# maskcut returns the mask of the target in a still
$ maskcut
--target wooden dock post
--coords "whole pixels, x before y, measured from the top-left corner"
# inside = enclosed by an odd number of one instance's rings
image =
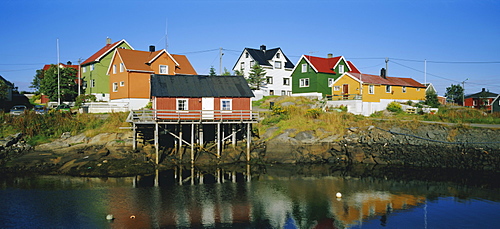
[[[248,123],[247,126],[247,162],[250,161],[250,152],[251,136],[251,123]]]
[[[155,149],[156,153],[155,162],[157,166],[159,163],[159,125],[157,121],[155,124],[154,141],[155,141],[154,145],[155,143]]]

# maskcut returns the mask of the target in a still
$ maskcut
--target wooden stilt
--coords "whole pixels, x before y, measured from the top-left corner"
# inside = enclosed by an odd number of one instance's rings
[[[191,156],[190,154],[191,163],[194,164],[194,134],[195,134],[194,130],[195,124],[191,124]]]
[[[232,125],[232,142],[233,150],[236,146],[236,129],[235,125]]]
[[[134,121],[133,126],[133,150],[136,150],[137,148],[137,138],[136,125]]]
[[[216,129],[217,133],[216,137],[217,151],[217,157],[219,160],[221,153],[221,145],[220,147],[221,141],[220,137],[221,127],[220,123],[221,122],[217,123],[217,131]]]
[[[247,126],[247,162],[250,161],[250,153],[251,137],[251,123],[248,123]]]
[[[179,130],[178,135],[179,136],[178,147],[180,159],[182,162],[183,148],[183,135],[182,126],[183,125],[179,126]]]
[[[159,163],[159,125],[157,122],[155,125],[154,139],[155,143],[155,149],[156,153],[155,162],[157,166]]]

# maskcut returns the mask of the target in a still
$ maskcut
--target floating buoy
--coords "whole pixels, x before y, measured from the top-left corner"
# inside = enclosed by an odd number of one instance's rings
[[[339,192],[337,192],[336,195],[337,198],[342,198],[342,194]]]
[[[130,218],[131,219],[135,219],[137,217],[135,215],[131,215]]]
[[[107,220],[114,220],[114,216],[112,214],[108,214],[106,217]]]

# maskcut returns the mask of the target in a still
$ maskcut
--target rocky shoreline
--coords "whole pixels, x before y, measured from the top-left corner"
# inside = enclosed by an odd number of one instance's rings
[[[298,132],[291,130],[280,131],[276,128],[270,128],[260,139],[256,139],[251,155],[251,164],[329,164],[342,166],[355,165],[372,165],[463,169],[468,170],[500,172],[500,130],[483,128],[460,128],[431,124],[422,124],[416,129],[393,126],[385,129],[374,126],[348,128],[347,135],[333,135],[323,138],[317,138],[319,130]],[[189,155],[180,160],[177,155],[162,153],[160,165],[156,166],[153,159],[155,151],[151,144],[140,145],[140,150],[132,150],[132,132],[126,133],[106,133],[88,137],[83,134],[72,136],[68,133],[63,134],[60,139],[53,142],[32,147],[23,142],[21,133],[14,135],[0,141],[0,170],[4,173],[22,173],[61,174],[80,176],[129,176],[154,173],[155,169],[164,169],[178,165],[188,164]],[[201,166],[228,165],[245,161],[244,147],[224,151],[220,159],[216,159],[212,153],[208,152],[198,155],[195,164]]]

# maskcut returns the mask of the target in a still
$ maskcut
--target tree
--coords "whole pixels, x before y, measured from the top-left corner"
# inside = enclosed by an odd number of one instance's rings
[[[2,80],[0,80],[0,101],[7,99],[8,92],[8,88],[9,88],[7,84]]]
[[[435,91],[433,90],[428,90],[426,93],[425,100],[425,104],[430,106],[431,107],[436,108],[434,107],[439,107],[440,103],[439,103],[437,95]]]
[[[224,67],[224,72],[223,70],[222,76],[229,76],[232,74],[227,70],[228,69]]]
[[[209,72],[209,76],[216,76],[217,75],[214,67],[212,65]]]
[[[235,70],[234,73],[235,76],[244,76],[244,72],[239,70]]]
[[[252,90],[260,90],[260,87],[264,85],[265,85],[266,80],[265,75],[266,75],[266,71],[258,64],[254,64],[256,65],[253,65],[251,70],[250,71],[249,76],[247,79],[247,81],[250,86]]]
[[[37,73],[34,78],[30,87],[36,89],[40,93],[47,95],[52,101],[58,99],[58,78],[57,65],[51,65],[49,69],[45,70],[36,70]],[[64,68],[60,68],[59,72],[60,74],[59,82],[60,88],[60,94],[61,100],[69,101],[73,101],[77,95],[78,87],[76,80],[77,80],[77,70],[73,68],[68,67]]]
[[[455,103],[461,103],[463,102],[464,90],[459,84],[455,85],[452,84],[451,86],[446,88],[446,90],[445,97],[450,98]]]

